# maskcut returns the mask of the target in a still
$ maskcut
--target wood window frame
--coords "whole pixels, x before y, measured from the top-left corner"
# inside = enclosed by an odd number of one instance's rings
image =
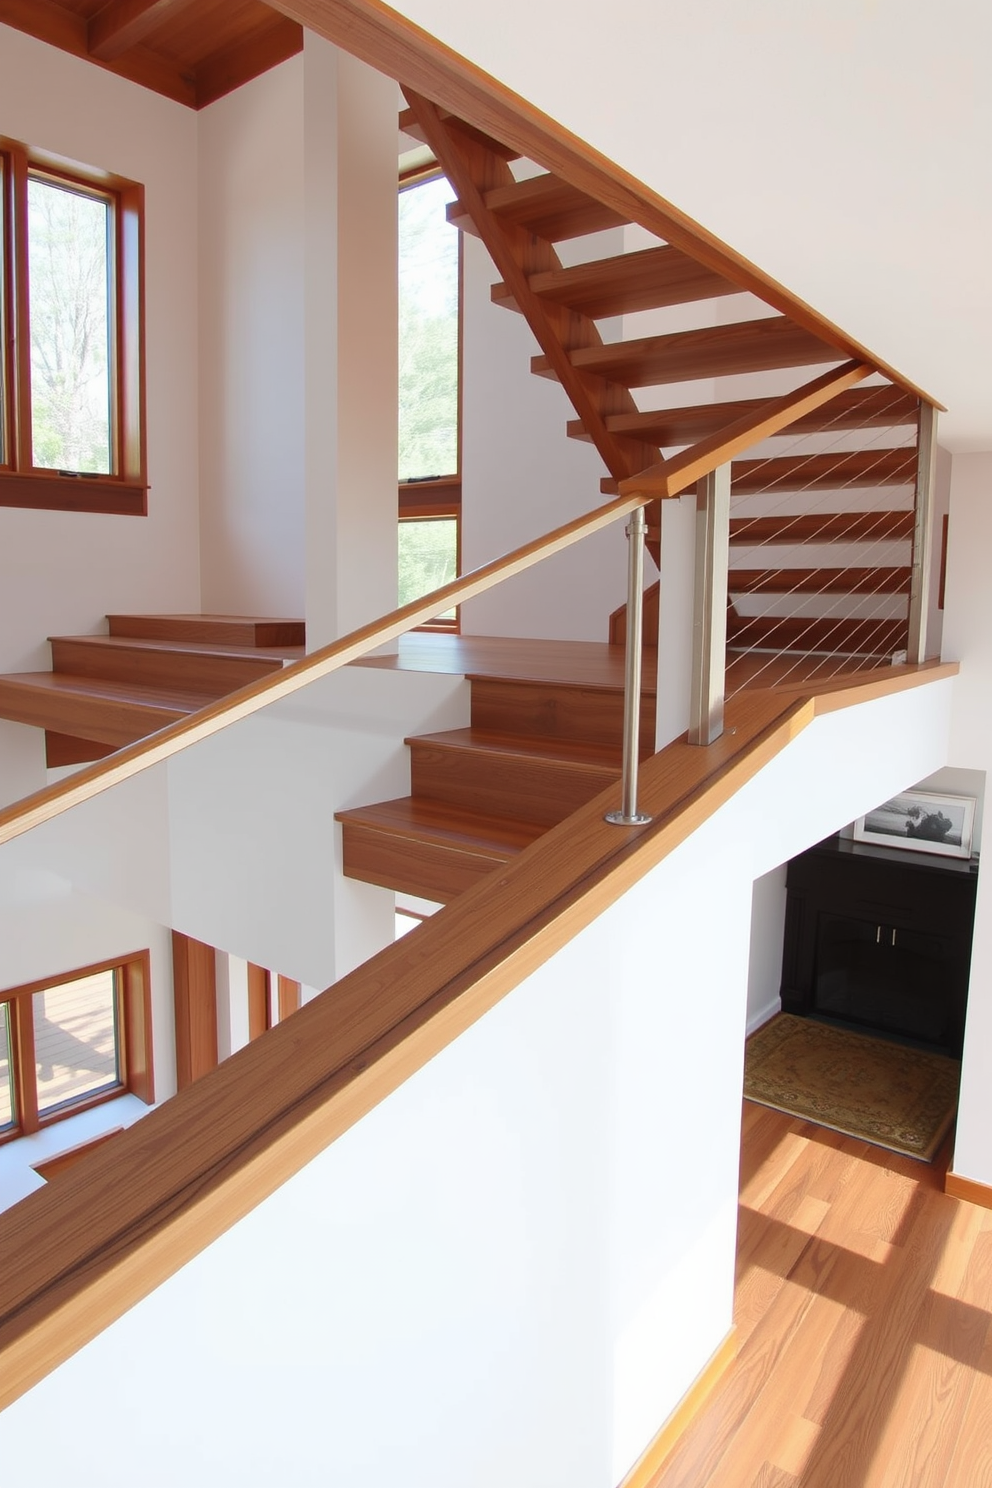
[[[147,515],[147,467],[145,425],[144,306],[144,187],[138,183],[43,152],[0,136],[0,258],[3,270],[0,291],[0,321],[3,327],[3,384],[0,414],[3,430],[3,461],[0,465],[0,506],[138,516]],[[112,210],[111,345],[111,474],[65,473],[33,465],[31,415],[31,364],[28,280],[28,182],[32,175],[108,201]]]
[[[0,1144],[31,1134],[130,1092],[148,1105],[154,1102],[154,1084],[149,950],[145,950],[72,970],[0,992],[0,1003],[9,1005],[10,1055],[14,1125],[0,1133]],[[39,1113],[34,1035],[33,995],[109,970],[116,973],[119,1080],[114,1085],[70,1101],[46,1113]]]
[[[456,575],[462,572],[462,478],[464,299],[464,242],[460,232],[458,238],[458,291],[456,471],[435,477],[400,480],[398,484],[398,518],[399,522],[448,519],[456,521]],[[445,175],[437,161],[430,161],[400,172],[398,188],[400,192],[413,189]],[[417,626],[417,630],[456,634],[460,633],[460,610],[456,608],[455,616],[450,620],[436,619]]]

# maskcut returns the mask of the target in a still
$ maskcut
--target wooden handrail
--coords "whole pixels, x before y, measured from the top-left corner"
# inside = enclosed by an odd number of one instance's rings
[[[525,156],[652,233],[775,308],[849,358],[867,362],[898,385],[942,410],[942,405],[812,307],[683,212],[502,83],[379,0],[270,0],[272,7],[295,20],[518,153]]]
[[[279,671],[246,686],[57,783],[0,810],[0,845],[77,805],[335,671],[447,609],[468,600],[621,519],[644,504],[640,496],[627,496],[608,502],[491,562],[352,632]]]
[[[604,793],[402,940],[388,947],[281,1024],[130,1127],[47,1190],[34,1192],[0,1217],[0,1409],[6,1406],[237,1222],[588,925],[704,822],[820,713],[954,675],[957,665],[898,668],[791,696],[759,691],[743,694],[728,705],[728,731],[706,750],[677,741],[642,766],[642,802],[654,818],[648,827],[619,833],[602,819],[615,791]]]

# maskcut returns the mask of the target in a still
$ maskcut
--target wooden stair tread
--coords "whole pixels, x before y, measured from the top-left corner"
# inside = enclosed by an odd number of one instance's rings
[[[908,632],[907,621],[899,618],[879,619],[867,617],[807,617],[799,615],[788,617],[764,616],[729,618],[728,623],[728,652],[736,656],[750,649],[769,648],[798,651],[887,656],[905,646]]]
[[[529,275],[529,287],[542,298],[578,311],[594,319],[710,298],[740,292],[737,285],[699,264],[681,251],[669,246],[659,246],[556,270]],[[499,282],[490,290],[493,303],[517,310],[516,300],[505,284]]]
[[[728,587],[731,594],[760,593],[784,593],[903,594],[909,592],[911,569],[907,567],[822,568],[730,569]]]
[[[305,644],[305,622],[297,619],[217,614],[180,614],[116,614],[107,616],[110,635],[136,638],[211,642],[244,646],[300,646]]]
[[[854,486],[913,485],[916,477],[917,458],[916,449],[896,448],[794,455],[761,459],[733,460],[730,490],[739,495],[778,489],[825,490]]]
[[[172,689],[120,682],[113,679],[95,678],[50,672],[24,672],[0,676],[0,686],[6,689],[20,689],[37,693],[48,693],[54,696],[70,695],[111,702],[118,705],[134,704],[146,708],[159,708],[183,714],[194,711],[203,706],[203,695],[187,689]]]
[[[615,210],[597,201],[578,188],[550,174],[543,174],[511,184],[496,187],[485,194],[485,206],[502,220],[524,229],[550,242],[558,242],[613,227],[627,225],[627,219]],[[458,201],[448,204],[447,220],[463,230],[475,233],[477,228]]]
[[[570,361],[577,371],[594,374],[629,388],[798,366],[840,362],[839,352],[781,315],[762,319],[576,349],[570,353]],[[554,378],[555,374],[547,357],[540,355],[533,358],[530,366],[535,374]]]
[[[683,406],[646,412],[611,414],[605,420],[611,433],[639,438],[662,447],[683,447],[714,435],[738,419],[757,412],[768,400],[755,398]],[[795,434],[866,427],[898,427],[916,423],[918,403],[908,394],[889,385],[851,388],[789,425],[786,433]],[[570,420],[567,426],[569,437],[589,440],[581,420]]]
[[[501,733],[469,726],[465,728],[415,736],[404,740],[409,747],[426,746],[446,750],[476,752],[522,760],[536,759],[559,766],[564,770],[579,768],[603,769],[619,773],[621,761],[621,747],[619,741],[616,746],[560,738]]]
[[[624,690],[622,676],[623,660],[614,663],[618,676],[617,681],[601,680],[584,680],[563,672],[559,677],[550,668],[548,675],[535,675],[517,674],[510,670],[480,673],[470,672],[465,674],[470,682],[505,684],[515,687],[540,689],[557,688],[568,688],[587,693],[599,693],[622,697]],[[656,672],[650,660],[644,662],[641,690],[643,698],[655,697],[657,687]]]
[[[205,705],[204,695],[183,690],[152,688],[100,679],[44,672],[12,674],[0,677],[0,716],[79,741],[86,739],[117,747],[133,742],[193,713]]]
[[[912,511],[889,511],[825,513],[747,518],[732,518],[730,524],[730,543],[736,546],[754,546],[774,544],[799,544],[812,541],[827,542],[850,541],[903,540],[912,538],[915,518]]]
[[[278,645],[258,647],[243,643],[221,643],[214,641],[172,640],[156,638],[98,634],[94,635],[52,636],[47,639],[53,644],[84,645],[112,652],[127,650],[137,653],[186,655],[196,657],[241,660],[271,660],[275,666],[301,659],[306,653],[303,645]]]
[[[521,851],[547,829],[539,825],[471,812],[430,799],[415,797],[404,797],[335,813],[335,819],[343,823],[363,826],[401,837],[452,847],[501,862]]]

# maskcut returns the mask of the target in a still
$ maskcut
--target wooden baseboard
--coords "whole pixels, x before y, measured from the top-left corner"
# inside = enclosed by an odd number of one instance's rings
[[[737,1350],[736,1327],[732,1327],[724,1340],[642,1455],[621,1482],[618,1488],[649,1488],[664,1462],[735,1358]]]
[[[945,1177],[945,1193],[955,1198],[962,1199],[983,1207],[992,1209],[992,1186],[969,1179],[948,1171]]]

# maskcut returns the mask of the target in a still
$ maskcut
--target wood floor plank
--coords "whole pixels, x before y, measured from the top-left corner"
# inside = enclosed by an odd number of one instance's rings
[[[742,1126],[742,1177],[735,1318],[740,1346],[738,1360],[652,1481],[651,1488],[939,1488],[992,1488],[992,1229],[990,1212],[943,1194],[949,1144],[933,1165],[907,1159],[745,1102]]]

